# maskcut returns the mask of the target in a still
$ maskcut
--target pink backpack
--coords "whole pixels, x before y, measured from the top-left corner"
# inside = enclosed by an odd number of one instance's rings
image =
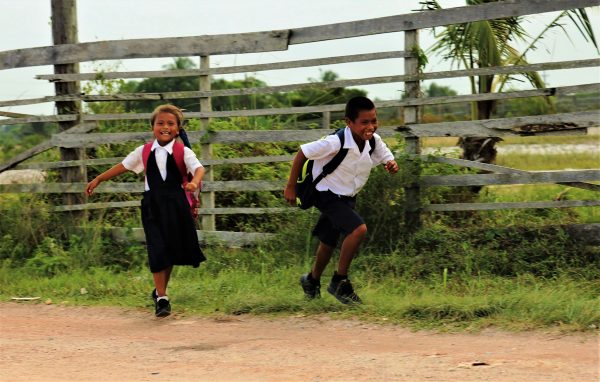
[[[175,141],[173,147],[173,156],[183,180],[182,186],[185,188],[189,181],[194,177],[190,174],[188,174],[184,160],[184,146],[182,143]],[[190,212],[195,220],[199,216],[198,209],[200,207],[199,192],[202,188],[202,183],[201,181],[196,192],[185,191],[186,197],[190,206]],[[148,142],[143,147],[142,156],[144,168],[146,172],[147,162],[152,149],[153,142]]]

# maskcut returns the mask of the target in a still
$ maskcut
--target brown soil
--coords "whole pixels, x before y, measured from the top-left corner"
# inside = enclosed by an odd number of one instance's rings
[[[28,303],[0,303],[0,381],[315,381],[571,381],[585,382],[599,381],[599,338],[597,333],[560,335],[536,332],[516,333],[487,330],[477,334],[442,334],[422,331],[414,332],[398,326],[369,324],[356,321],[343,321],[322,317],[259,318],[246,316],[212,318],[186,317],[175,314],[165,319],[156,319],[148,311],[112,308],[56,306]]]

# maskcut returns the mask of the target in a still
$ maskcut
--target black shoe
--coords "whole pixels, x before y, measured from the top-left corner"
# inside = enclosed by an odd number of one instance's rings
[[[165,299],[161,299],[156,302],[155,307],[155,313],[156,317],[165,317],[171,314],[171,306],[169,301]]]
[[[153,301],[154,304],[156,304],[158,297],[156,289],[153,289],[152,294],[151,292],[151,297]]]
[[[345,304],[361,304],[362,302],[358,295],[354,291],[351,283],[349,279],[343,279],[337,282],[332,280],[327,289],[328,292],[332,295],[339,301]]]
[[[320,282],[315,280],[309,279],[308,274],[300,276],[300,284],[302,287],[306,298],[311,299],[320,298]]]

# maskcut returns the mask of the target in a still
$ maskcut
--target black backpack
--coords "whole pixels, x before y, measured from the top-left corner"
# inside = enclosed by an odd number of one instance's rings
[[[315,205],[316,185],[325,177],[333,172],[341,163],[347,154],[348,149],[343,147],[345,142],[345,128],[341,128],[330,134],[331,135],[337,135],[340,140],[341,146],[340,150],[328,163],[324,165],[322,173],[317,178],[313,180],[312,172],[314,161],[312,160],[306,160],[302,166],[302,170],[298,177],[295,189],[299,208],[303,209],[307,209]],[[369,153],[371,156],[375,148],[375,137],[372,137],[369,141],[371,147]]]

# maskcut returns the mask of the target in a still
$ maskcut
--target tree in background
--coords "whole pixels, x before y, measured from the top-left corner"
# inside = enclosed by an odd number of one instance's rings
[[[434,34],[438,41],[430,48],[431,52],[441,53],[445,59],[450,59],[452,63],[470,69],[497,66],[519,65],[528,64],[525,55],[528,51],[535,49],[545,33],[551,29],[560,28],[565,31],[562,21],[568,18],[576,25],[586,41],[591,41],[598,50],[598,46],[588,17],[585,9],[574,9],[561,12],[537,37],[531,38],[522,26],[525,17],[510,17],[502,19],[478,21],[451,25],[443,28],[442,32]],[[472,94],[478,94],[502,91],[505,84],[519,77],[523,77],[536,88],[544,88],[544,82],[537,72],[526,72],[519,75],[482,75],[477,77],[469,76]],[[460,138],[459,143],[463,149],[463,158],[489,163],[494,163],[496,152],[494,145],[499,138],[475,138]],[[472,104],[471,119],[489,119],[494,110],[495,101],[479,101]],[[436,0],[426,0],[421,2],[423,10],[436,10],[442,8]],[[466,5],[477,5],[499,1],[497,0],[466,0]],[[519,41],[529,44],[521,53],[512,44]]]
[[[319,79],[308,79],[315,84],[310,87],[286,93],[256,94],[216,97],[212,97],[212,109],[216,111],[289,107],[344,103],[353,96],[366,95],[366,91],[359,89],[349,89],[341,87],[328,89],[320,87],[318,83],[338,80],[339,76],[333,71],[323,71]],[[163,77],[145,79],[141,81],[128,81],[121,86],[120,93],[148,93],[194,91],[199,91],[199,82],[198,77]],[[212,90],[216,90],[266,87],[268,83],[251,76],[239,80],[213,79],[211,83]],[[163,99],[158,101],[125,101],[125,111],[144,112],[152,111],[156,106],[165,102]],[[167,70],[181,70],[196,69],[197,65],[189,58],[176,58],[173,63],[162,67]],[[194,99],[175,99],[170,102],[179,107],[191,111],[199,111],[199,102]],[[314,116],[307,115],[300,119],[314,118]]]

